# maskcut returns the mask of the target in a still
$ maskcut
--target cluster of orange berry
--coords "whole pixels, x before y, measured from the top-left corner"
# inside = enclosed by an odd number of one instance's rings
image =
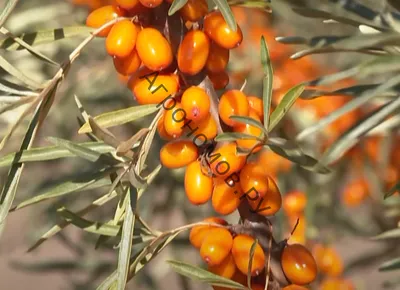
[[[256,290],[265,288],[265,268],[266,256],[260,244],[255,244],[254,253],[251,260],[250,254],[252,246],[255,242],[254,238],[245,234],[237,234],[232,230],[224,219],[216,217],[210,217],[203,221],[220,225],[223,227],[211,226],[197,226],[193,228],[190,233],[190,241],[193,246],[199,249],[201,257],[208,266],[209,271],[225,278],[231,279],[247,287],[247,276],[250,272],[251,280],[251,289]],[[285,245],[280,254],[281,267],[285,277],[290,285],[282,289],[288,290],[297,290],[308,289],[301,286],[311,283],[317,277],[317,265],[311,253],[303,246],[299,244]],[[214,290],[229,290],[229,288],[213,286]],[[252,267],[249,269],[250,262]]]

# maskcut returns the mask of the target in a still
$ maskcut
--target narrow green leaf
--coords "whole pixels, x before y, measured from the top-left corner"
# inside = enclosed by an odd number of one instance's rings
[[[201,268],[179,261],[168,260],[167,263],[170,264],[174,271],[186,277],[205,283],[211,284],[216,286],[233,288],[236,289],[245,289],[247,288],[237,282],[231,280],[212,273]]]
[[[376,236],[371,238],[371,239],[376,240],[391,239],[396,238],[400,238],[400,228],[396,228],[382,233]]]
[[[228,117],[233,120],[244,124],[248,124],[259,128],[260,129],[266,134],[269,132],[267,130],[262,123],[254,119],[249,117],[233,115],[233,116]]]
[[[391,196],[395,193],[398,192],[400,193],[400,181],[392,187],[386,194],[385,192],[384,199],[386,199]]]
[[[139,119],[143,117],[151,114],[160,109],[154,104],[150,105],[145,105],[130,107],[128,108],[102,114],[93,118],[102,128],[107,128],[115,126],[124,124]],[[90,125],[87,121],[79,130],[78,133],[80,134],[92,132]]]
[[[6,21],[15,7],[18,2],[18,0],[8,0],[7,3],[6,2],[3,10],[0,14],[0,27],[4,26],[3,25]]]
[[[174,14],[185,5],[188,1],[189,0],[174,0],[168,12],[168,15],[171,16]]]
[[[79,215],[72,212],[63,207],[59,209],[58,208],[57,212],[64,220],[88,232],[100,235],[113,236],[117,236],[120,231],[120,226],[116,225],[111,225],[111,224],[95,222],[84,219],[79,216]]]
[[[83,25],[81,26],[71,26],[67,27],[29,33],[19,35],[18,37],[31,46],[36,46],[41,44],[52,43],[52,42],[68,38],[72,38],[78,36],[88,36],[94,29]],[[20,50],[25,49],[24,47],[14,41],[11,37],[7,37],[7,38],[0,40],[0,49],[13,50]]]
[[[289,110],[293,105],[297,99],[302,93],[306,87],[302,84],[300,84],[290,89],[284,96],[281,101],[277,106],[270,116],[270,125],[268,131],[271,132],[275,126],[276,126]]]
[[[229,27],[231,29],[234,31],[238,30],[237,29],[237,24],[233,14],[231,10],[227,0],[213,0],[213,1],[217,6],[223,16]]]
[[[223,133],[216,136],[214,140],[217,142],[233,141],[240,140],[251,140],[255,139],[261,142],[264,140],[256,136],[248,134],[243,133],[229,132],[227,133]]]
[[[7,93],[12,94],[29,97],[36,97],[40,94],[35,92],[30,91],[26,91],[18,90],[9,86],[5,85],[4,83],[0,83],[0,91],[6,92]]]
[[[0,108],[0,115],[5,112],[13,110],[23,105],[33,102],[33,101],[35,97],[25,97],[19,98],[19,101],[15,96],[15,101],[7,105]]]
[[[379,271],[388,271],[399,270],[400,268],[400,257],[399,257],[386,262],[381,265],[380,264]]]
[[[228,3],[232,6],[238,6],[252,8],[256,8],[261,9],[267,12],[271,12],[271,10],[270,6],[271,0],[264,0],[260,1],[254,0],[250,1],[246,0],[228,0]]]
[[[270,113],[272,100],[273,78],[273,69],[269,53],[268,47],[265,40],[264,36],[262,36],[261,41],[261,62],[264,71],[263,88],[264,122],[265,130],[266,128],[267,132],[270,125]]]

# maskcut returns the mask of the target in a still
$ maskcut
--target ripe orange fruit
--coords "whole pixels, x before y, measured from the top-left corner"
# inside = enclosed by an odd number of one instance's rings
[[[135,47],[137,35],[139,29],[129,20],[123,20],[116,23],[111,29],[106,39],[106,43],[105,43],[108,54],[114,57],[123,58],[128,57],[131,53]]]
[[[301,286],[293,284],[290,285],[283,288],[281,289],[284,290],[308,290],[308,288]]]
[[[209,53],[206,64],[206,69],[210,72],[217,73],[221,72],[225,70],[229,61],[229,55],[230,57],[229,49],[224,48],[220,46],[213,42],[211,44]]]
[[[220,11],[213,11],[206,15],[204,19],[204,30],[207,35],[216,43],[222,47],[228,49],[232,49],[240,45],[243,39],[243,35],[241,29],[238,24],[236,32],[229,28],[229,26],[222,15]]]
[[[181,136],[183,132],[183,128],[185,121],[186,117],[186,113],[183,109],[181,103],[177,102],[173,109],[169,110],[165,112],[164,123],[164,127],[167,133],[173,137],[173,138],[177,138]]]
[[[200,248],[202,244],[204,239],[208,233],[211,228],[215,228],[216,227],[205,225],[199,225],[201,226],[196,226],[191,229],[189,237],[189,240],[192,245],[197,248]],[[204,222],[214,223],[222,225],[226,225],[228,224],[224,219],[217,217],[210,217],[205,219],[204,218]]]
[[[342,193],[342,200],[345,205],[349,207],[354,207],[359,205],[368,197],[369,193],[369,187],[367,181],[363,178],[359,178],[348,183]]]
[[[262,197],[260,197],[254,200],[249,197],[247,198],[252,209],[257,213],[261,215],[268,216],[274,215],[281,207],[282,203],[282,199],[279,188],[274,180],[271,176],[268,176],[268,190],[266,194]]]
[[[204,239],[200,249],[200,254],[203,260],[210,266],[215,266],[221,264],[226,257],[228,256],[231,251],[233,243],[233,239],[231,233],[227,229],[223,228],[213,228],[209,230],[208,235]]]
[[[292,165],[291,161],[288,160],[269,149],[263,148],[260,153],[257,159],[258,164],[259,163],[263,166],[267,166],[268,170],[271,175],[277,175],[277,173],[281,172],[285,172],[289,171]]]
[[[205,119],[209,115],[210,107],[210,100],[205,90],[199,87],[195,86],[190,86],[183,94],[181,100],[181,104],[187,115],[187,119],[189,119],[197,122]]]
[[[352,282],[348,280],[335,278],[326,278],[321,282],[320,287],[321,290],[355,290],[355,288]]]
[[[214,138],[217,134],[217,125],[215,120],[210,113],[204,118],[206,119],[199,121],[201,122],[195,122],[194,124],[188,123],[188,126],[190,126],[190,130],[186,136],[191,138],[195,143],[196,139],[205,140],[210,140]]]
[[[201,161],[196,160],[191,163],[187,166],[185,174],[184,181],[185,192],[187,197],[192,204],[197,205],[203,204],[207,202],[211,199],[213,188],[213,182],[212,177],[205,175],[202,171]]]
[[[269,189],[269,179],[267,174],[265,168],[254,162],[249,162],[244,165],[240,173],[240,184],[244,194],[246,194],[248,198],[253,200],[264,197],[267,193]]]
[[[232,253],[237,267],[243,274],[247,275],[250,261],[250,251],[252,246],[255,241],[253,237],[246,235],[238,235],[233,239]],[[265,266],[265,255],[261,246],[258,243],[255,248],[252,264],[251,270],[250,272],[251,276],[256,276],[261,273]]]
[[[130,10],[128,9],[130,9],[134,8],[139,2],[139,0],[115,0],[116,4],[122,8]]]
[[[237,148],[236,143],[232,142],[223,145],[215,150],[210,154],[209,159],[210,168],[213,174],[217,177],[225,177],[229,176],[234,173],[240,171],[244,165],[246,161],[246,156],[237,154]]]
[[[224,71],[222,71],[218,73],[208,72],[207,74],[215,90],[220,90],[225,88],[229,83],[229,75]]]
[[[231,186],[227,184],[224,178],[214,178],[214,187],[212,197],[212,203],[214,210],[218,213],[222,215],[226,215],[230,214],[235,211],[238,207],[241,201],[242,191],[238,182]]]
[[[317,275],[317,265],[312,255],[307,248],[302,245],[298,244],[294,244],[292,245],[288,245],[284,248],[281,259],[281,264],[285,275],[289,281],[300,286],[309,284],[314,281]]]
[[[318,244],[313,247],[313,254],[315,258],[319,271],[329,276],[334,277],[338,277],[343,274],[344,267],[343,262],[341,258],[337,252],[333,248],[329,247],[325,247],[322,245]]]
[[[249,135],[250,135],[261,138],[263,137],[263,131],[258,127],[248,124],[240,123],[242,124],[235,125],[233,129],[234,132],[243,133]],[[255,139],[238,139],[236,142],[239,147],[249,150],[251,150],[259,141]],[[258,116],[256,112],[251,109],[249,111],[249,117],[261,123],[262,121]],[[259,147],[253,150],[253,152],[257,152],[261,150],[262,146]]]
[[[198,149],[196,145],[192,141],[184,140],[178,140],[169,142],[162,147],[160,151],[160,160],[162,165],[166,167],[171,169],[176,168],[180,168],[186,166],[194,161],[198,158]]]
[[[219,114],[222,121],[229,126],[234,126],[242,123],[237,122],[229,118],[234,115],[241,116],[248,116],[249,112],[249,106],[246,95],[242,92],[238,90],[228,90],[221,96],[218,109],[219,109]]]
[[[123,58],[115,57],[113,59],[114,66],[117,72],[121,74],[126,76],[132,74],[138,70],[142,62],[136,50],[134,48],[128,56]]]
[[[235,273],[236,269],[235,261],[234,260],[232,254],[228,254],[228,255],[220,264],[212,266],[208,266],[208,271],[209,271],[219,276],[229,279],[231,279]]]
[[[196,22],[202,18],[207,14],[208,10],[208,6],[206,0],[188,0],[186,4],[179,10],[179,12],[182,18],[186,21]]]
[[[173,56],[171,46],[167,39],[157,30],[153,28],[144,28],[139,32],[136,43],[136,47],[137,51],[145,66],[154,71],[159,71],[166,68],[171,64],[173,60]]]
[[[119,17],[122,17],[126,15],[126,11],[122,9],[117,6],[112,5],[108,5],[99,8],[91,12],[88,16],[86,20],[86,25],[93,28],[99,28],[103,25],[110,21]],[[113,26],[109,27],[106,27],[108,28],[102,30],[97,36],[102,37],[106,37],[109,33],[112,27]]]
[[[289,237],[288,244],[301,244],[305,245],[306,243],[306,220],[304,214],[303,214],[299,216],[288,216],[289,228],[289,235],[294,230],[293,234]]]
[[[179,88],[179,83],[177,79],[176,75],[170,74],[163,74],[147,76],[141,76],[139,73],[138,75],[134,75],[128,83],[128,86],[132,92],[134,96],[136,101],[141,105],[148,104],[160,104],[167,100],[169,97],[177,92]],[[165,105],[166,109],[170,106]]]
[[[307,198],[304,192],[300,191],[293,191],[284,195],[283,200],[283,208],[287,215],[294,216],[302,214],[306,206],[307,200]]]
[[[159,120],[157,124],[157,131],[160,137],[165,140],[171,140],[174,138],[168,134],[165,130],[164,123],[164,117],[165,113],[164,113]]]
[[[206,63],[209,53],[210,49],[210,41],[207,35],[203,31],[199,30],[190,30],[184,37],[178,48],[177,56],[178,66],[181,72],[190,75],[194,75],[200,72],[204,67]]]
[[[139,0],[142,5],[146,7],[153,8],[154,8],[162,4],[163,0]]]
[[[264,115],[264,107],[262,99],[256,96],[248,96],[247,99],[249,104],[249,108],[251,109],[258,115],[259,119],[263,121]]]

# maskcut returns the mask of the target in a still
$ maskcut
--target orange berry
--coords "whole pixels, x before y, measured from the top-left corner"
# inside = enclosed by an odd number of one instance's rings
[[[136,50],[137,49],[133,49],[131,53],[126,57],[122,58],[117,57],[113,58],[113,60],[114,66],[118,73],[119,73],[126,76],[132,74],[138,70],[142,62]]]
[[[219,276],[229,279],[231,279],[235,273],[236,269],[235,261],[234,260],[232,254],[228,254],[228,255],[220,264],[212,266],[208,266],[208,271],[209,271]]]
[[[254,110],[258,116],[260,120],[263,120],[264,116],[264,107],[262,99],[258,97],[254,96],[248,96],[247,98],[249,105],[250,109]]]
[[[222,121],[229,126],[234,126],[242,123],[240,123],[228,118],[234,115],[241,116],[248,116],[249,112],[249,105],[245,94],[238,90],[228,90],[221,96],[219,104],[219,114]]]
[[[247,275],[250,261],[250,251],[252,246],[255,241],[253,237],[246,235],[238,235],[233,239],[232,253],[237,267],[243,274]],[[250,272],[251,276],[257,276],[264,269],[265,265],[265,255],[261,246],[258,243],[255,248],[252,264],[251,270]]]
[[[184,74],[194,75],[200,72],[204,67],[206,63],[209,53],[210,47],[210,41],[207,35],[203,31],[199,30],[190,30],[184,37],[178,48],[177,56],[178,66],[181,72],[186,73]]]
[[[196,22],[197,21],[204,17],[208,12],[208,8],[207,1],[205,0],[188,0],[186,4],[179,10],[179,12],[182,18],[186,21]]]
[[[168,134],[165,130],[164,123],[164,117],[165,113],[164,113],[159,120],[157,124],[157,131],[160,137],[165,140],[171,140],[174,138]]]
[[[208,74],[207,74],[215,90],[220,90],[225,88],[229,83],[229,75],[224,71],[217,73],[208,72]]]
[[[106,43],[105,43],[108,54],[114,57],[123,58],[128,57],[131,53],[135,47],[137,35],[139,29],[129,20],[122,20],[114,25],[108,35],[106,39]]]
[[[263,134],[263,131],[258,127],[248,124],[240,123],[234,127],[234,132],[242,133],[250,135],[257,137],[262,138]],[[236,142],[239,147],[249,150],[251,150],[259,141],[255,139],[238,139]],[[261,123],[261,119],[258,116],[256,112],[251,109],[249,111],[249,117]],[[261,150],[262,146],[257,147],[253,152],[257,152]]]
[[[355,290],[355,288],[352,282],[348,280],[335,278],[326,278],[321,282],[320,287],[321,290]]]
[[[138,0],[115,0],[116,4],[122,8],[127,9],[131,9],[135,7],[139,2]]]
[[[128,86],[131,90],[136,100],[140,105],[151,104],[158,104],[163,103],[165,108],[169,108],[174,105],[168,105],[165,103],[171,99],[171,95],[175,94],[179,88],[179,83],[177,79],[176,75],[171,74],[155,75],[155,74],[147,76],[146,75],[142,76],[139,74],[132,77],[128,84]]]
[[[218,73],[224,71],[229,61],[229,54],[230,56],[229,50],[220,46],[213,42],[212,42],[210,47],[210,51],[207,59],[206,66],[206,67],[209,72]]]
[[[214,187],[212,197],[212,203],[214,210],[218,213],[222,215],[226,215],[230,214],[236,210],[240,204],[242,195],[242,191],[238,182],[237,182],[231,186],[227,183],[224,178],[214,178]]]
[[[201,161],[196,160],[188,165],[186,169],[184,180],[184,184],[186,195],[189,200],[192,204],[197,205],[203,204],[207,202],[211,199],[213,188],[213,182],[212,177],[207,176],[202,172],[202,168]]]
[[[270,174],[275,175],[279,172],[285,172],[289,171],[292,165],[291,161],[288,160],[272,151],[273,150],[263,148],[260,153],[260,154],[257,159],[257,162],[263,166],[267,166]]]
[[[293,191],[284,195],[283,200],[283,208],[287,215],[293,216],[300,215],[304,210],[306,206],[307,200],[307,198],[304,192],[300,191]]]
[[[181,136],[183,132],[185,120],[186,118],[186,113],[183,109],[181,103],[177,102],[175,106],[172,109],[165,112],[164,123],[164,125],[166,132],[174,138],[177,138]]]
[[[316,277],[318,272],[316,263],[312,255],[307,248],[302,245],[298,244],[294,244],[292,245],[288,245],[284,248],[281,259],[281,264],[285,275],[289,281],[295,284],[300,285],[305,285],[309,284],[314,281]]]
[[[231,49],[236,47],[240,45],[243,39],[242,30],[238,24],[236,32],[229,28],[229,26],[222,15],[220,11],[214,11],[206,15],[204,19],[204,30],[207,35],[215,42],[222,47],[227,49]]]
[[[110,21],[119,17],[122,17],[126,15],[126,11],[122,9],[117,6],[109,5],[107,5],[99,8],[91,12],[88,16],[86,20],[86,25],[93,28],[99,28],[103,25]],[[96,36],[102,37],[106,37],[109,33],[112,27],[108,27],[104,29]]]
[[[346,206],[351,207],[355,207],[361,204],[368,196],[369,192],[368,188],[368,184],[366,180],[362,178],[353,181],[346,185],[345,188],[342,193],[342,201]]]
[[[162,4],[163,0],[139,0],[142,5],[149,8],[154,8]]]
[[[210,160],[209,160],[211,172],[217,177],[225,177],[229,176],[234,173],[240,171],[244,165],[246,161],[246,155],[237,155],[237,148],[236,143],[232,142],[223,145],[212,152],[209,156]]]
[[[305,245],[306,243],[306,220],[304,216],[305,215],[302,215],[298,217],[296,216],[289,216],[288,218],[289,224],[289,228],[290,230],[288,234],[289,234],[294,230],[293,234],[289,237],[288,244],[301,244]]]
[[[159,71],[166,68],[171,64],[173,60],[173,56],[171,46],[167,39],[157,30],[153,28],[144,28],[139,32],[136,43],[136,47],[137,51],[145,66],[154,71]]]
[[[343,262],[341,258],[337,252],[333,248],[329,247],[325,247],[318,244],[314,247],[313,252],[318,268],[321,272],[329,276],[333,277],[337,277],[343,274],[344,267]]]
[[[177,140],[169,142],[162,147],[160,151],[160,160],[162,165],[170,169],[179,168],[186,166],[190,163],[194,161],[198,158],[198,150],[196,145],[192,141],[184,140]]]
[[[249,203],[252,209],[257,213],[261,215],[268,216],[274,215],[281,207],[282,203],[282,199],[279,188],[276,183],[271,176],[268,176],[268,192],[263,196],[265,197],[260,197],[254,200],[249,197],[248,198]]]
[[[207,235],[210,229],[215,227],[207,225],[200,225],[192,228],[190,232],[189,239],[190,243],[196,248],[200,248],[202,244],[204,239]],[[210,217],[205,219],[204,218],[204,222],[214,223],[222,225],[228,225],[228,224],[224,219],[217,217]]]
[[[283,288],[281,289],[284,290],[308,290],[308,288],[301,286],[293,284],[290,285]]]
[[[227,229],[223,228],[213,228],[209,230],[208,235],[204,239],[200,249],[200,254],[203,260],[210,266],[215,266],[221,264],[226,257],[228,256],[231,251],[233,243],[233,239],[231,233]]]
[[[192,125],[189,124],[193,130],[188,130],[189,132],[187,136],[193,138],[194,143],[198,138],[201,142],[205,143],[208,140],[213,139],[217,134],[217,124],[215,120],[210,113],[205,117],[205,119],[199,122],[197,122]]]
[[[187,115],[187,119],[195,121],[200,121],[205,119],[209,115],[210,107],[210,100],[207,94],[204,89],[194,86],[190,86],[183,94],[181,100],[181,104]]]
[[[240,173],[240,184],[243,191],[250,199],[256,199],[264,197],[267,193],[269,189],[269,180],[265,168],[254,162],[249,162],[244,165]]]

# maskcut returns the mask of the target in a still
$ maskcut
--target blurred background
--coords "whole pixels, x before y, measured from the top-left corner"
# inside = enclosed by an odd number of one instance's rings
[[[371,237],[396,226],[399,221],[399,197],[394,196],[389,205],[375,199],[380,193],[374,192],[365,184],[367,177],[360,172],[364,164],[360,156],[366,155],[372,159],[389,158],[398,151],[382,151],[378,145],[380,138],[369,137],[364,151],[357,147],[345,157],[334,176],[320,177],[300,169],[282,159],[265,154],[271,173],[277,177],[283,194],[295,190],[306,192],[312,205],[305,214],[306,230],[296,238],[311,245],[323,243],[336,250],[344,264],[343,277],[352,281],[357,289],[400,289],[399,272],[379,272],[378,267],[383,262],[399,254],[398,240],[381,242],[371,241]],[[0,244],[0,289],[94,289],[116,268],[117,252],[112,241],[95,250],[96,236],[71,225],[45,242],[32,252],[26,252],[39,238],[59,220],[55,210],[61,206],[77,212],[108,191],[105,187],[70,194],[25,208],[10,214]],[[278,102],[283,93],[293,85],[350,67],[369,57],[353,53],[336,53],[307,57],[296,61],[290,60],[288,56],[305,47],[283,45],[274,40],[278,36],[346,35],[357,33],[357,29],[348,25],[336,24],[322,24],[321,20],[306,18],[294,13],[287,1],[273,1],[271,14],[248,8],[234,8],[233,12],[244,33],[244,43],[232,52],[228,72],[230,79],[228,88],[240,89],[246,79],[245,94],[261,97],[263,77],[259,54],[261,34],[266,37],[274,67],[274,101]],[[80,126],[76,119],[80,114],[73,97],[78,96],[88,113],[93,116],[106,112],[135,105],[132,94],[126,86],[127,78],[117,74],[104,46],[104,39],[99,38],[91,42],[83,51],[58,91],[54,104],[34,146],[51,146],[46,137],[52,136],[80,142],[88,141],[87,136],[76,133]],[[183,187],[183,170],[162,170],[139,203],[139,213],[153,228],[162,231],[200,220],[215,213],[210,203],[196,208],[187,201]],[[84,24],[89,11],[106,4],[107,0],[67,0],[61,1],[32,0],[20,1],[5,26],[16,35],[24,33]],[[198,253],[188,242],[186,233],[182,233],[128,284],[128,289],[212,289],[208,286],[183,278],[169,268],[164,260],[175,259],[198,265],[202,263]],[[16,204],[36,195],[47,192],[67,180],[77,181],[96,169],[93,164],[78,158],[66,158],[50,161],[27,163],[15,200]],[[328,96],[310,102],[301,100],[293,107],[293,113],[284,125],[284,134],[294,134],[346,103],[349,98],[339,96],[334,100]],[[0,50],[0,54],[35,80],[41,82],[52,77],[57,70],[37,60],[24,50],[16,51]],[[372,108],[365,106],[362,110],[346,115],[333,125],[327,127],[323,134],[305,144],[307,150],[318,155],[365,112]],[[58,62],[66,60],[70,52],[82,41],[83,37],[73,37],[37,47],[41,52]],[[1,158],[18,149],[29,121],[27,117],[7,145],[0,153],[0,185],[4,184],[9,166],[1,162]],[[146,118],[110,129],[121,140],[126,140],[141,128],[150,124],[152,118]],[[0,136],[4,135],[26,106],[0,114]],[[116,200],[87,215],[88,219],[105,221],[114,216]],[[370,172],[383,179],[387,189],[400,177],[396,164],[383,173],[377,169]],[[282,208],[276,218],[276,231],[280,238],[286,237],[291,223]],[[158,152],[164,142],[157,137],[148,164],[152,169],[159,163]],[[294,1],[318,9],[330,9],[331,1],[311,1]],[[387,8],[384,1],[361,1],[378,12]],[[239,216],[233,214],[226,219],[236,222]],[[343,86],[355,84],[358,80],[348,80]],[[6,74],[0,70],[0,76],[7,80]],[[394,149],[400,138],[394,138]]]

